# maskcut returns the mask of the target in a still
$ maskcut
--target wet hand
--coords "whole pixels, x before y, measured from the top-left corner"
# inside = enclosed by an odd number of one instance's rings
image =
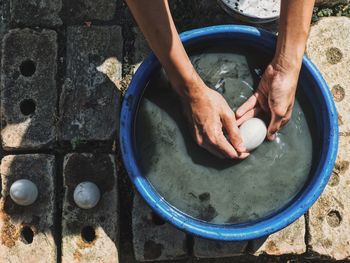
[[[294,102],[300,67],[283,67],[276,63],[272,62],[266,69],[262,77],[257,89],[251,97],[236,110],[237,124],[239,125],[248,119],[260,114],[262,111],[270,115],[270,122],[268,128],[267,138],[270,140],[274,140],[276,136],[276,132],[280,130],[291,118]]]
[[[198,80],[193,84],[197,87],[191,87],[187,90],[192,90],[191,94],[181,96],[185,115],[190,124],[195,139],[198,144],[213,154],[221,158],[242,159],[246,158],[249,154],[242,144],[242,141],[236,121],[235,115],[221,94],[216,91],[211,89],[205,85],[203,81],[198,76]],[[224,134],[224,129],[227,134],[227,139]]]

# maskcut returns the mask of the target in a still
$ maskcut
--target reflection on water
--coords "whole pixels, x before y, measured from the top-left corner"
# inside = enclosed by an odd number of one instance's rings
[[[254,220],[267,216],[285,205],[300,191],[308,177],[312,161],[312,142],[310,132],[301,106],[296,102],[292,119],[278,135],[276,140],[272,142],[265,142],[244,161],[221,160],[196,145],[192,138],[182,113],[178,99],[171,89],[164,75],[160,73],[150,82],[140,106],[137,122],[136,131],[139,163],[143,172],[157,190],[170,204],[189,215],[202,220],[215,223],[240,223]],[[261,71],[265,60],[257,61],[252,60],[258,56],[251,52],[226,53],[211,52],[191,56],[192,62],[201,76],[209,86],[221,92],[232,108],[236,108],[251,95],[259,80],[256,71]]]

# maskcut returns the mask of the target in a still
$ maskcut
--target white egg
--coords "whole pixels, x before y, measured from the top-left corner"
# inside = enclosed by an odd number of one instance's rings
[[[243,142],[243,144],[249,152],[255,149],[263,143],[267,134],[267,128],[265,124],[261,119],[257,118],[252,118],[244,122],[240,127],[240,131]]]
[[[74,200],[77,205],[81,208],[86,209],[88,209],[92,208],[96,206],[100,199],[100,191],[96,184],[86,181],[77,185],[74,191]]]
[[[36,185],[31,181],[27,179],[21,179],[16,181],[11,185],[10,190],[10,196],[11,198],[15,203],[19,205],[26,206],[33,204],[37,198],[38,194],[38,190]]]

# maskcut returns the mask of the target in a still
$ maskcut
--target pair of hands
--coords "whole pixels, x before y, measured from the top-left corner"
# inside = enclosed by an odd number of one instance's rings
[[[287,69],[278,64],[272,62],[266,69],[262,77],[257,89],[251,97],[242,105],[237,109],[236,113],[233,112],[221,94],[214,90],[207,87],[197,74],[189,89],[195,91],[182,98],[184,108],[184,112],[193,130],[193,134],[196,141],[199,145],[220,158],[243,159],[249,156],[249,152],[244,148],[238,127],[245,121],[263,112],[270,115],[270,122],[268,128],[267,138],[274,141],[276,132],[284,126],[291,117],[299,73],[299,69]],[[224,136],[223,129],[227,132],[228,139]]]

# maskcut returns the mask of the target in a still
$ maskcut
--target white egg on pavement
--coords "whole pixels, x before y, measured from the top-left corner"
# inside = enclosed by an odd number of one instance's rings
[[[99,201],[100,199],[100,191],[98,187],[94,183],[87,181],[83,182],[82,182],[77,185],[74,191],[74,200],[78,207],[85,209],[89,209],[95,207]]]
[[[27,179],[19,179],[12,184],[10,188],[10,196],[13,201],[17,204],[19,205],[26,206],[33,204],[36,200],[38,196],[38,190],[36,185],[31,181]]]
[[[255,149],[263,143],[267,134],[267,128],[265,124],[261,119],[257,118],[251,118],[243,123],[240,127],[240,132],[243,142],[243,144],[249,152]]]

